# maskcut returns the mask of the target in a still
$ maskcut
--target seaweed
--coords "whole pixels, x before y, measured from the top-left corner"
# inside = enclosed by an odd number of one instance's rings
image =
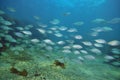
[[[21,71],[17,70],[16,68],[12,67],[11,69],[10,67],[10,72],[18,75],[25,76],[25,78],[28,74],[28,72],[24,69]]]
[[[60,66],[61,68],[65,69],[65,64],[59,61],[60,60],[55,60],[54,63],[56,66]]]

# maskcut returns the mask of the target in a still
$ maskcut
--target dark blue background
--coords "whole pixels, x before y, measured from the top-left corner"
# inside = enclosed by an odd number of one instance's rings
[[[91,24],[92,19],[101,18],[108,20],[110,20],[114,18],[120,17],[120,0],[85,0],[0,0],[0,8],[3,10],[9,15],[21,21],[25,22],[29,22],[33,24],[37,22],[36,21],[33,17],[34,16],[40,16],[40,22],[42,22],[49,25],[49,21],[55,18],[59,19],[61,21],[60,25],[64,25],[70,27],[74,27],[72,23],[79,21],[84,21],[85,23],[85,25],[81,26],[80,30],[79,28],[79,33],[80,33],[85,36],[87,36],[86,39],[91,39],[91,37],[86,35],[90,30],[90,29],[94,27],[100,26],[102,25],[95,25]],[[119,39],[120,29],[120,24],[115,24],[117,25],[107,25],[111,27],[112,27],[114,31],[103,34],[101,32],[101,36],[98,36],[98,38],[103,38],[108,40]],[[8,7],[12,7],[16,9],[16,11],[15,13],[9,12],[6,8]],[[65,15],[63,14],[67,12],[71,12],[71,15],[67,16],[63,16]]]

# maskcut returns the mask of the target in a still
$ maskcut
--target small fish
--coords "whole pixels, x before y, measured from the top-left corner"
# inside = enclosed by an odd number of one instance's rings
[[[120,18],[113,18],[112,20],[108,21],[108,23],[113,24],[115,24],[120,23]]]
[[[97,27],[90,29],[95,32],[102,32],[103,31],[101,27]]]
[[[75,26],[81,26],[85,23],[82,21],[77,22],[73,23]]]
[[[67,27],[63,26],[61,26],[60,28],[59,26],[59,30],[63,31],[67,30]]]
[[[84,54],[88,54],[89,53],[85,50],[80,50],[80,52]]]
[[[111,40],[113,41],[109,41],[108,44],[108,45],[113,46],[119,46],[120,45],[120,41],[116,40]]]
[[[50,46],[46,46],[45,49],[49,51],[52,51],[54,49]]]
[[[65,46],[62,48],[67,49],[71,49],[71,47],[69,46]]]
[[[81,49],[83,47],[81,45],[75,44],[72,46],[74,49]]]
[[[50,29],[54,31],[58,30],[57,29],[57,26],[52,27]]]
[[[16,43],[18,41],[15,39],[10,35],[6,35],[5,37],[5,41],[6,39],[7,41]]]
[[[29,31],[23,31],[21,32],[27,35],[31,35],[33,34]]]
[[[50,39],[47,39],[43,40],[43,41],[48,44],[52,45],[56,44],[51,40]]]
[[[58,41],[57,44],[62,45],[66,43],[63,41]]]
[[[89,60],[95,60],[95,57],[92,55],[85,55],[84,57]]]
[[[53,32],[54,31],[48,30],[47,29],[47,33],[52,34]]]
[[[103,45],[99,43],[94,43],[94,46],[97,47],[103,47]]]
[[[84,59],[84,58],[80,56],[77,58],[83,61]]]
[[[4,30],[9,31],[10,30],[14,30],[12,28],[5,25],[1,25],[0,27]]]
[[[37,29],[41,34],[45,34],[47,32],[43,29],[39,28]]]
[[[24,30],[29,30],[34,26],[32,25],[26,25],[24,28]]]
[[[61,22],[57,19],[52,19],[54,20],[50,21],[51,24],[56,25],[60,23]]]
[[[1,23],[7,26],[13,25],[13,23],[9,21],[5,20],[4,20],[0,21],[0,23]]]
[[[75,28],[71,28],[66,31],[70,32],[77,32],[77,29]]]
[[[33,28],[34,26],[30,24],[25,26],[27,28]]]
[[[116,48],[114,48],[110,51],[115,54],[120,54],[120,49]]]
[[[94,23],[107,23],[107,21],[106,20],[101,18],[98,18],[92,21]]]
[[[39,41],[39,39],[31,39],[31,42],[36,43],[40,42]]]
[[[71,15],[71,12],[67,12],[62,15],[67,16]]]
[[[37,23],[37,25],[43,28],[44,28],[48,27],[48,25],[40,23]]]
[[[4,46],[2,45],[4,44],[0,43],[0,48]]]
[[[81,53],[77,50],[73,51],[74,54],[79,54]]]
[[[98,36],[99,33],[95,31],[90,34],[92,36]]]
[[[68,44],[73,44],[74,42],[74,40],[66,40],[66,42],[70,43]]]
[[[75,39],[82,39],[82,36],[81,35],[77,35],[76,34]]]
[[[106,26],[102,27],[100,27],[92,28],[93,31],[98,32],[106,32],[114,30],[110,27]]]
[[[0,17],[0,21],[5,21],[3,17],[1,15]]]
[[[40,20],[40,17],[38,16],[33,16],[34,19],[39,20]]]
[[[108,31],[112,31],[113,29],[111,27],[105,26],[103,28],[102,26],[102,31],[107,32]]]
[[[66,49],[61,52],[65,53],[72,53],[71,50]]]
[[[93,48],[89,50],[92,52],[98,54],[98,55],[102,53],[101,50],[100,50],[96,48]]]
[[[111,60],[115,58],[112,56],[106,55],[104,58],[108,60]]]
[[[82,43],[87,46],[92,46],[92,43],[88,41],[83,41]]]
[[[16,29],[21,31],[25,29],[22,27],[16,27]]]
[[[11,12],[16,12],[15,8],[10,7],[6,8]]]
[[[21,37],[21,38],[25,36],[20,32],[15,32],[15,34],[17,37]]]
[[[53,34],[57,37],[61,37],[64,36],[60,33]]]
[[[105,44],[107,42],[103,39],[96,39],[95,42],[103,44]]]
[[[1,10],[0,9],[0,14],[5,14],[5,12]]]

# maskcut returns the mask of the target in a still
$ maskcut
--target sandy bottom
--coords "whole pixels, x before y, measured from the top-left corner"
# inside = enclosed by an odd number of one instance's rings
[[[0,80],[120,80],[120,68],[114,67],[110,65],[106,64],[102,62],[102,59],[91,60],[87,60],[82,62],[78,61],[75,59],[64,58],[57,55],[51,54],[53,55],[44,54],[44,52],[40,51],[33,51],[34,53],[27,52],[27,50],[19,54],[17,53],[13,55],[13,52],[8,50],[9,51],[4,52],[0,57]],[[62,66],[58,65],[55,64],[55,59],[56,61],[59,57],[59,61],[64,64],[64,69],[62,64]],[[27,75],[22,75],[22,71],[25,70]],[[19,72],[17,72],[11,70],[13,68],[15,69]],[[21,72],[21,74],[17,73],[20,72]],[[24,71],[23,74],[25,73]]]

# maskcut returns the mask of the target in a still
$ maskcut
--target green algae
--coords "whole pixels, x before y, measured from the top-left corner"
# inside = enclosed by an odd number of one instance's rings
[[[0,79],[3,80],[119,80],[120,72],[119,74],[120,69],[118,68],[113,67],[109,65],[105,64],[98,60],[92,62],[87,61],[82,63],[83,64],[79,64],[69,59],[68,58],[65,64],[65,69],[64,69],[59,66],[57,66],[53,65],[55,60],[60,57],[54,58],[58,55],[53,56],[53,54],[49,56],[49,58],[44,55],[45,54],[47,54],[43,51],[38,51],[33,53],[32,56],[27,56],[29,55],[25,53],[28,53],[29,49],[27,51],[26,49],[20,54],[24,54],[24,57],[21,58],[25,58],[26,57],[31,59],[22,60],[19,58],[17,57],[20,57],[19,54],[15,56],[13,56],[13,52],[8,50],[4,56],[2,55],[0,58],[1,58],[0,63],[1,61],[0,71],[0,75],[1,75]],[[28,75],[27,76],[23,76],[11,73],[10,70],[12,65],[12,61],[14,64],[14,60],[16,60],[14,66],[18,71],[22,71],[24,68],[28,73]],[[7,62],[10,61],[11,58],[12,59],[10,63]],[[11,55],[12,57],[12,58],[10,57]],[[6,57],[7,55],[7,59]]]

